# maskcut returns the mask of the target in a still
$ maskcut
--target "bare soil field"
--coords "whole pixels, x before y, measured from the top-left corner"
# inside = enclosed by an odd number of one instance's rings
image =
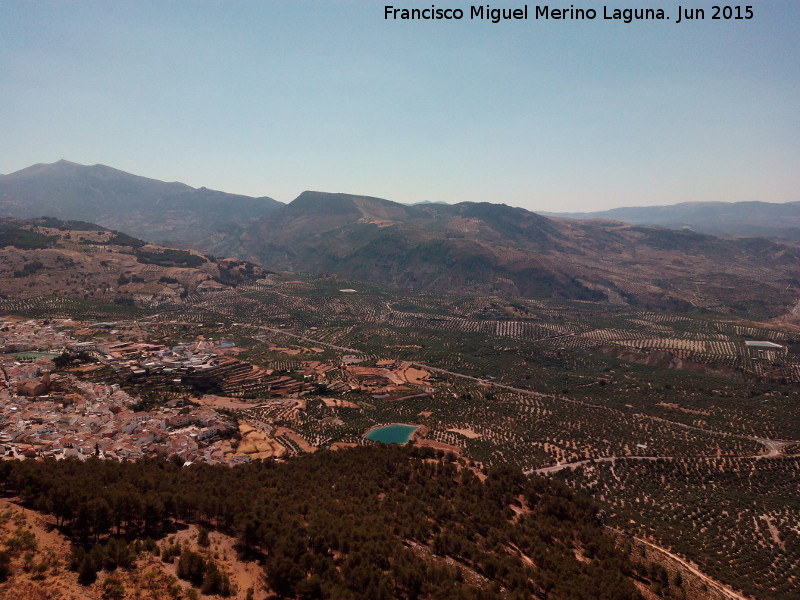
[[[346,408],[352,408],[357,409],[360,407],[354,402],[337,398],[322,397],[318,399],[324,403],[326,407],[333,408],[333,407]]]
[[[403,366],[397,371],[397,375],[404,381],[412,384],[423,385],[430,376],[430,372],[416,367],[412,367],[410,363],[403,363]]]
[[[356,377],[377,377],[385,379],[396,385],[401,385],[406,382],[397,374],[393,371],[384,368],[349,366],[347,369],[349,373]]]
[[[354,448],[359,445],[355,443],[345,442],[335,442],[330,446],[330,450],[334,451],[343,450]]]
[[[476,432],[471,429],[465,429],[452,428],[446,430],[452,432],[453,432],[461,435],[470,439],[477,439],[482,437],[482,435]]]
[[[452,452],[455,454],[460,454],[463,452],[463,448],[429,439],[418,439],[413,441],[415,446],[432,448],[436,450],[442,450],[446,452]]]
[[[264,432],[245,421],[241,421],[239,425],[239,430],[242,438],[237,448],[236,454],[241,455],[245,454],[254,459],[273,458],[279,458],[284,456],[287,452],[286,448],[280,444],[273,438]]]
[[[191,398],[191,401],[201,406],[208,406],[230,410],[245,410],[253,407],[252,403],[245,402],[240,399],[228,397],[212,395],[205,395],[201,397]]]

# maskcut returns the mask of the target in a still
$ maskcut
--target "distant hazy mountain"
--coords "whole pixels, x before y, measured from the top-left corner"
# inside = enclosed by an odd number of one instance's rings
[[[283,204],[272,199],[248,197],[201,188],[197,189],[181,183],[169,183],[134,175],[102,165],[86,166],[62,160],[52,164],[38,164],[0,178],[0,215],[27,218],[46,216],[75,220],[85,220],[138,236],[148,241],[197,244],[222,226],[233,224],[240,225],[264,215]]]
[[[687,227],[697,231],[726,236],[759,236],[792,241],[800,240],[800,202],[782,203],[754,202],[733,203],[717,202],[689,202],[666,206],[616,208],[606,211],[575,213],[541,213],[551,216],[565,217],[577,219],[611,219],[633,224],[655,225],[677,229]]]
[[[376,198],[306,191],[292,202],[264,216],[247,228],[216,237],[213,252],[256,260],[269,268],[314,274],[333,273],[350,278],[421,290],[460,291],[596,300],[664,308],[697,307],[775,315],[788,311],[800,298],[800,250],[765,240],[724,240],[694,232],[622,224],[612,222],[553,219],[506,205],[479,203],[405,205]]]

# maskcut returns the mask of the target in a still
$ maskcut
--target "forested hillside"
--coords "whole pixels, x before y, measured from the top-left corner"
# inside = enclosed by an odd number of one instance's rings
[[[268,587],[280,598],[390,599],[395,598],[490,599],[498,598],[621,599],[640,597],[631,579],[635,569],[603,529],[593,502],[577,497],[562,485],[505,468],[484,473],[430,450],[393,447],[363,447],[348,451],[312,454],[280,465],[262,461],[232,469],[201,464],[183,467],[172,461],[154,460],[121,463],[91,459],[87,461],[10,461],[0,463],[0,492],[19,497],[23,505],[53,515],[59,527],[72,538],[75,547],[71,563],[83,583],[94,581],[97,571],[134,566],[136,551],[152,546],[135,540],[158,539],[191,523],[236,535],[241,553],[249,560],[262,560]],[[224,573],[178,547],[161,553],[165,561],[178,561],[178,575],[223,595],[233,593]]]

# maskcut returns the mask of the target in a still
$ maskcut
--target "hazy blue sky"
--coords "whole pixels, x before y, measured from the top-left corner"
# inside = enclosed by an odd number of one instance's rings
[[[704,200],[800,201],[800,1],[767,0],[754,3],[754,20],[711,21],[711,1],[606,2],[607,6],[663,7],[671,22],[552,21],[485,22],[481,21],[385,21],[384,4],[376,0],[55,2],[0,0],[0,174],[63,158],[86,164],[101,163],[144,176],[252,195],[267,195],[287,203],[305,189],[366,194],[398,201],[491,201],[540,210],[571,211]],[[705,21],[674,23],[680,6],[707,8]],[[574,0],[575,7],[602,9],[603,2]],[[440,8],[469,7],[466,1],[435,2]],[[429,7],[431,2],[394,2],[397,7]],[[505,2],[491,6],[524,6]]]

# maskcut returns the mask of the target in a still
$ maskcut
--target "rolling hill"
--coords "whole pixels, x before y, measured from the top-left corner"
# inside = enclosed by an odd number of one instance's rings
[[[28,220],[0,218],[0,299],[23,299],[46,295],[54,295],[122,304],[176,302],[195,291],[224,289],[264,276],[263,269],[246,261],[211,257],[192,251],[155,246],[126,234],[103,228],[91,223],[47,218]]]
[[[243,224],[283,205],[267,197],[255,198],[201,188],[197,189],[178,182],[169,183],[131,174],[103,165],[86,166],[62,160],[51,164],[38,164],[4,176],[0,180],[0,215],[22,218],[53,217],[64,219],[89,221],[134,235],[153,243],[196,245],[220,227],[230,223]]]

